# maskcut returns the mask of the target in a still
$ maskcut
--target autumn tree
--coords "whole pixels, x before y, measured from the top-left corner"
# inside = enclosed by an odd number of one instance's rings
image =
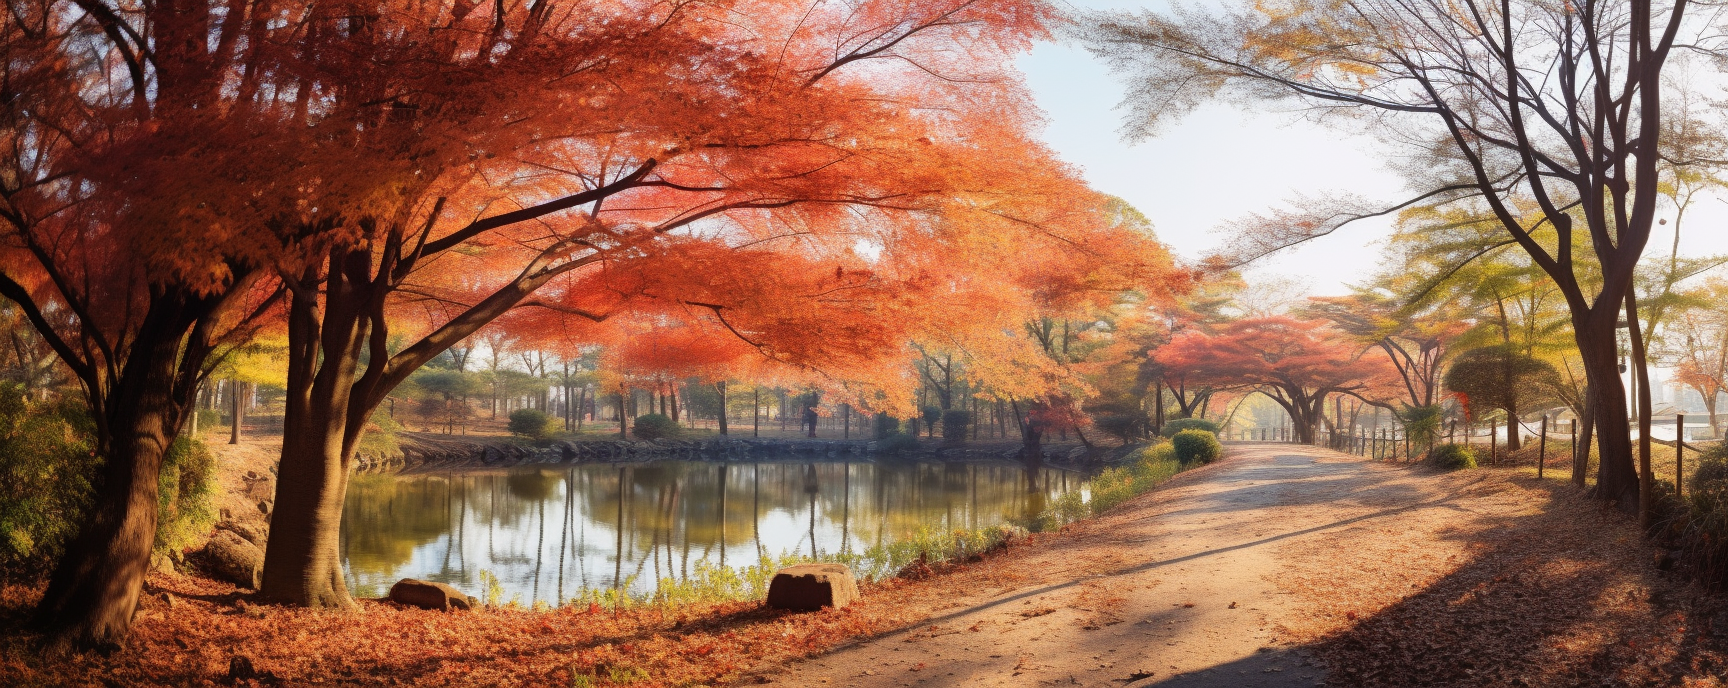
[[[1553,390],[1559,384],[1558,373],[1553,367],[1512,345],[1502,344],[1471,349],[1460,354],[1447,370],[1444,380],[1447,388],[1461,396],[1473,420],[1478,420],[1490,410],[1505,411],[1506,445],[1509,451],[1519,450],[1521,413],[1540,403],[1554,398]]]
[[[109,647],[126,640],[156,529],[159,476],[164,455],[192,410],[197,390],[228,348],[247,339],[279,298],[272,275],[281,219],[299,212],[280,195],[259,192],[263,187],[316,187],[316,175],[305,175],[296,157],[319,147],[312,132],[284,123],[296,106],[308,106],[310,93],[283,83],[265,54],[281,47],[258,34],[274,19],[247,16],[243,2],[194,6],[48,1],[12,3],[0,25],[5,94],[0,103],[5,154],[0,170],[0,295],[13,304],[80,384],[94,422],[101,472],[92,508],[49,581],[37,613],[57,641]],[[232,107],[239,98],[255,106]]]
[[[1170,344],[1157,350],[1155,357],[1164,366],[1185,369],[1192,378],[1220,387],[1259,391],[1281,406],[1291,418],[1297,442],[1313,443],[1328,399],[1336,395],[1362,396],[1375,399],[1396,377],[1384,358],[1363,356],[1363,348],[1321,320],[1299,320],[1285,315],[1243,319],[1217,326],[1212,333],[1192,329],[1176,336]]]
[[[1674,380],[1698,392],[1704,403],[1714,437],[1722,437],[1720,422],[1716,415],[1720,396],[1728,390],[1728,314],[1721,305],[1728,296],[1728,283],[1713,280],[1690,295],[1696,300],[1677,314],[1661,345],[1662,358],[1675,368]]]
[[[1091,16],[1084,32],[1092,47],[1129,79],[1134,131],[1149,131],[1214,96],[1304,103],[1341,124],[1379,134],[1387,156],[1408,155],[1409,199],[1378,206],[1341,196],[1341,202],[1305,202],[1297,211],[1264,215],[1244,223],[1238,250],[1226,263],[1238,262],[1324,235],[1344,224],[1426,200],[1479,209],[1552,280],[1566,303],[1599,426],[1600,472],[1596,493],[1629,509],[1638,505],[1640,480],[1632,459],[1626,392],[1619,376],[1614,334],[1618,321],[1640,322],[1632,280],[1655,223],[1661,189],[1660,160],[1675,151],[1664,80],[1671,52],[1678,43],[1705,52],[1719,47],[1707,6],[1690,2],[1583,3],[1361,0],[1341,3],[1260,3],[1223,9]],[[1723,156],[1707,154],[1671,157],[1695,161]]]
[[[1393,293],[1369,288],[1359,290],[1350,296],[1316,298],[1305,313],[1331,321],[1335,327],[1382,353],[1397,372],[1402,392],[1401,403],[1408,408],[1432,407],[1439,403],[1442,390],[1440,376],[1448,356],[1453,353],[1451,345],[1462,334],[1466,324],[1440,313],[1411,311],[1403,307]]]
[[[319,6],[263,29],[295,56],[279,63],[319,105],[301,124],[331,134],[312,166],[347,184],[342,193],[303,198],[295,261],[280,273],[289,286],[291,357],[286,442],[263,590],[266,598],[322,606],[349,606],[335,547],[347,466],[370,410],[414,369],[513,308],[538,306],[607,319],[644,301],[690,304],[768,349],[776,342],[741,305],[666,292],[619,293],[603,283],[610,263],[668,256],[657,247],[673,239],[716,248],[708,257],[725,263],[746,249],[822,263],[816,275],[840,273],[833,287],[872,280],[849,272],[865,264],[856,249],[862,240],[894,254],[927,250],[991,229],[1038,233],[1083,220],[1088,193],[1023,134],[1031,114],[1013,103],[1018,91],[1005,57],[1044,31],[1042,5],[963,1],[808,6],[771,1],[721,6],[620,2],[604,6],[388,4],[389,11],[361,14]],[[689,276],[716,273],[718,265],[700,265]],[[311,31],[334,20],[340,31]]]

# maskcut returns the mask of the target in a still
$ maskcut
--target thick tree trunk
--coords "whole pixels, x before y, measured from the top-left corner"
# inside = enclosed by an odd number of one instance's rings
[[[1506,409],[1507,414],[1506,435],[1505,439],[1508,452],[1513,452],[1518,451],[1521,447],[1521,439],[1519,429],[1519,416],[1516,408]]]
[[[1628,513],[1636,513],[1638,508],[1638,477],[1634,464],[1628,419],[1626,391],[1620,378],[1615,342],[1615,326],[1620,312],[1618,308],[1604,308],[1605,315],[1596,313],[1574,318],[1582,364],[1587,375],[1588,384],[1595,397],[1595,430],[1599,460],[1598,477],[1595,493],[1599,498],[1612,501]]]
[[[1320,400],[1299,400],[1292,404],[1292,430],[1294,434],[1293,441],[1303,444],[1315,444],[1315,431],[1318,424],[1319,409],[1324,403]]]
[[[137,338],[138,348],[134,350],[104,406],[108,414],[97,439],[104,460],[91,509],[85,516],[79,533],[68,545],[35,612],[37,623],[47,630],[54,645],[63,648],[85,647],[116,648],[126,641],[153,547],[158,517],[158,480],[163,455],[175,438],[189,399],[174,398],[181,345],[179,334],[187,328],[173,316],[152,312]]]
[[[357,373],[358,352],[367,340],[366,319],[355,306],[351,283],[338,283],[333,277],[329,306],[320,319],[314,293],[297,292],[291,297],[288,333],[290,350],[284,422],[284,440],[262,578],[262,596],[270,601],[314,607],[355,608],[345,586],[339,553],[340,525],[351,455],[365,424],[353,420],[365,418],[370,409],[357,409],[352,394]]]
[[[126,428],[115,427],[114,449],[107,453],[97,496],[78,537],[67,547],[36,613],[58,642],[70,647],[116,648],[125,642],[153,548],[158,514],[158,474],[166,447],[173,436],[169,415],[159,405],[151,410],[140,409],[122,421]]]
[[[341,421],[332,422],[330,415],[341,416],[327,405],[314,403],[306,412],[285,418],[283,450],[263,577],[263,597],[273,601],[304,606],[349,609],[355,606],[345,585],[340,554],[340,527],[348,474],[348,461],[342,450],[343,432],[335,428]]]

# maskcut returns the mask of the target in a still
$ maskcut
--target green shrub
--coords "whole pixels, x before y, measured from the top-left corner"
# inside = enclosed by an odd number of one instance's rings
[[[942,414],[942,433],[945,440],[949,442],[957,442],[964,441],[972,421],[972,413],[959,409],[951,409]]]
[[[1216,435],[1212,432],[1201,429],[1187,429],[1177,433],[1170,439],[1176,456],[1182,464],[1207,464],[1217,459],[1222,454],[1222,447]]]
[[[1712,484],[1728,484],[1728,442],[1717,442],[1706,447],[1698,456],[1696,468],[1688,483],[1688,487],[1700,487]]]
[[[942,418],[943,411],[939,406],[933,405],[925,405],[920,410],[920,419],[924,426],[924,431],[927,436],[933,435],[936,423]]]
[[[94,426],[83,404],[70,401],[58,403],[33,403],[26,401],[21,386],[0,382],[0,575],[17,579],[29,579],[46,572],[70,538],[75,535],[93,496],[92,478],[100,467],[101,459],[94,454]]]
[[[635,419],[632,428],[632,434],[638,439],[650,441],[659,439],[676,437],[682,429],[667,415],[656,413],[640,415]]]
[[[1429,459],[1435,466],[1448,470],[1472,469],[1477,467],[1477,454],[1475,450],[1467,445],[1453,444],[1445,444],[1437,447],[1431,452]]]
[[[513,411],[509,414],[508,429],[511,433],[533,439],[543,439],[548,437],[554,432],[553,417],[546,413],[537,409],[525,408]],[[637,422],[641,422],[640,417]]]
[[[907,433],[897,432],[878,441],[875,451],[879,453],[896,453],[917,448],[918,444],[917,438]]]
[[[200,432],[207,432],[214,428],[224,424],[225,418],[221,410],[205,408],[196,410]]]
[[[1090,487],[1091,497],[1088,506],[1091,514],[1101,514],[1133,497],[1152,489],[1181,470],[1182,466],[1170,441],[1138,449],[1122,465],[1106,469],[1093,479]]]
[[[874,419],[874,437],[879,440],[883,440],[900,433],[901,423],[899,419],[883,414],[877,414]]]
[[[1700,454],[1697,468],[1686,484],[1685,499],[1675,499],[1670,484],[1659,480],[1654,487],[1651,535],[1665,546],[1675,550],[1681,570],[1690,577],[1718,590],[1728,588],[1728,443],[1717,443],[1705,448]]]
[[[1220,427],[1218,423],[1202,419],[1190,418],[1184,418],[1167,421],[1163,426],[1160,434],[1167,438],[1172,438],[1180,432],[1193,429],[1203,430],[1214,435],[1218,434]]]
[[[170,447],[164,457],[159,476],[159,496],[157,528],[154,549],[159,553],[179,552],[191,546],[208,532],[217,519],[212,501],[215,478],[216,458],[202,441],[180,436]]]

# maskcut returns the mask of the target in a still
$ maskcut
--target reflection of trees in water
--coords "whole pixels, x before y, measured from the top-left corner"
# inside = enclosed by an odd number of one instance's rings
[[[365,476],[353,482],[345,512],[345,553],[353,578],[375,583],[403,575],[470,584],[483,568],[501,577],[508,592],[529,599],[564,600],[567,593],[633,580],[638,592],[665,578],[685,578],[700,561],[733,566],[755,565],[765,554],[859,552],[928,530],[973,529],[1023,518],[1071,485],[1064,472],[1048,470],[1029,471],[1015,463],[927,463],[897,462],[749,463],[665,462],[631,465],[542,466],[498,472],[403,477]]]

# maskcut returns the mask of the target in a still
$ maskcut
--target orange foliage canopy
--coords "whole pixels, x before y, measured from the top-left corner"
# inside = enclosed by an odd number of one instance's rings
[[[1400,378],[1383,356],[1363,356],[1364,347],[1322,321],[1271,316],[1238,320],[1218,326],[1212,333],[1192,329],[1176,335],[1168,345],[1153,352],[1156,360],[1167,368],[1187,371],[1188,379],[1226,388],[1251,388],[1263,393],[1285,408],[1293,420],[1300,441],[1311,442],[1329,395],[1344,394],[1378,400]]]
[[[1030,0],[865,0],[849,3],[762,0],[557,2],[188,0],[162,3],[20,0],[0,22],[5,75],[4,252],[5,296],[34,303],[34,319],[94,389],[119,378],[129,345],[172,359],[183,340],[195,355],[134,378],[151,417],[118,419],[145,431],[135,445],[160,448],[172,440],[210,354],[286,295],[289,347],[288,418],[275,527],[264,578],[267,597],[343,605],[341,575],[313,567],[326,553],[284,550],[334,532],[327,504],[339,504],[350,457],[371,410],[419,365],[512,310],[536,302],[547,311],[606,320],[672,318],[703,333],[727,332],[780,365],[803,369],[866,366],[929,323],[912,300],[941,301],[976,256],[1011,254],[1017,238],[1086,251],[1110,244],[1097,217],[1105,203],[1028,135],[1036,117],[1010,67],[1012,55],[1046,34],[1049,6]],[[99,538],[83,571],[126,571],[132,581],[85,580],[100,611],[62,610],[87,641],[124,638],[145,560],[136,543],[115,550],[115,538],[151,532],[154,515],[126,504],[152,504],[157,457],[109,462],[125,475]]]

